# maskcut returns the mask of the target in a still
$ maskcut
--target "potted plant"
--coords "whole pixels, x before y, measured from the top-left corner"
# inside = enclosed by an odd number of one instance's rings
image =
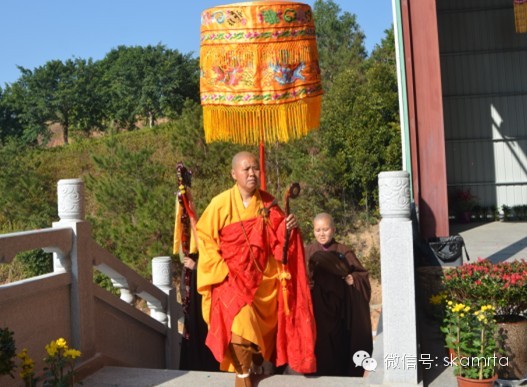
[[[453,268],[444,274],[443,282],[444,296],[455,303],[463,303],[475,308],[486,303],[492,306],[497,328],[498,345],[504,356],[508,359],[507,364],[499,364],[498,373],[501,378],[521,378],[527,371],[527,261],[523,260],[494,263],[487,259],[478,259],[476,262]],[[445,313],[450,313],[448,307]]]
[[[523,221],[525,221],[527,218],[527,205],[516,205],[512,207],[512,210],[515,215],[516,220]]]
[[[501,208],[502,210],[503,217],[503,221],[507,221],[511,220],[512,214],[512,208],[504,204]]]
[[[524,319],[527,312],[527,263],[525,259],[495,263],[487,259],[479,258],[476,262],[456,267],[446,272],[443,281],[443,288],[449,298],[455,300],[464,300],[474,303],[488,302],[496,307],[496,317],[499,322],[510,322]]]
[[[473,214],[476,221],[486,221],[486,207],[481,206],[478,204],[474,206],[473,210]]]
[[[478,200],[477,196],[473,195],[469,189],[461,189],[454,191],[449,200],[451,207],[453,210],[454,214],[461,223],[466,223],[470,222],[473,210],[478,204]]]
[[[492,386],[497,377],[498,356],[497,355],[498,347],[495,339],[497,327],[494,317],[494,307],[489,304],[478,306],[470,304],[449,300],[446,302],[445,317],[441,329],[445,335],[446,345],[450,352],[450,362],[458,379],[458,386],[471,386],[472,380],[478,380],[478,386],[484,386],[483,381],[486,381],[488,386]]]

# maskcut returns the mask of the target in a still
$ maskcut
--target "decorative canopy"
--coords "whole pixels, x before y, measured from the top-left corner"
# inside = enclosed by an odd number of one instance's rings
[[[310,131],[319,127],[322,90],[313,16],[309,5],[290,1],[251,1],[219,6],[205,10],[201,17],[200,83],[201,103],[203,107],[205,138],[207,142],[218,141],[227,141],[244,144],[256,144],[266,142],[283,142],[304,136]]]

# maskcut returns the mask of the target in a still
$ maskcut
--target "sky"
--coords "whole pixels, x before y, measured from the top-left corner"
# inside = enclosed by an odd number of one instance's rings
[[[21,76],[18,66],[32,70],[52,60],[64,60],[77,58],[99,60],[104,58],[108,52],[121,45],[130,46],[142,46],[162,44],[169,49],[175,49],[184,54],[190,53],[199,54],[200,15],[203,10],[219,5],[239,2],[234,0],[92,0],[88,1],[72,0],[2,0],[0,7],[0,87],[4,87],[5,83],[13,83]],[[387,28],[391,28],[392,18],[391,0],[334,0],[342,10],[356,15],[358,23],[366,36],[365,46],[369,53],[381,41]],[[302,0],[306,3],[313,7],[315,0]]]

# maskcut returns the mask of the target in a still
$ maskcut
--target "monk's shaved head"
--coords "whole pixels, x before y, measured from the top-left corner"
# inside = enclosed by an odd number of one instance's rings
[[[257,190],[260,184],[260,173],[258,160],[251,152],[243,151],[238,153],[233,157],[231,174],[237,185],[241,193],[244,200],[248,200]]]
[[[234,155],[233,159],[232,160],[232,169],[235,169],[239,162],[243,159],[250,158],[257,161],[259,160],[251,153],[247,151],[241,151]]]
[[[326,246],[332,242],[334,235],[336,231],[334,224],[333,218],[330,214],[326,213],[320,213],[313,219],[313,230],[315,238],[321,245]]]
[[[313,221],[313,223],[316,223],[317,221],[324,220],[331,226],[329,227],[335,228],[333,217],[330,214],[326,213],[320,213],[316,215]]]

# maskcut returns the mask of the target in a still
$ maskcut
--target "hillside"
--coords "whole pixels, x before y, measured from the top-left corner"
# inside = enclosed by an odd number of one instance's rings
[[[85,139],[77,139],[68,145],[58,145],[46,148],[20,150],[16,148],[4,156],[7,162],[5,177],[0,176],[0,183],[8,187],[12,198],[4,196],[4,210],[0,210],[0,227],[3,232],[15,231],[48,226],[56,219],[56,184],[59,179],[82,178],[85,182],[86,217],[93,224],[94,236],[99,243],[145,276],[149,276],[149,262],[153,256],[172,255],[172,229],[177,187],[176,164],[182,160],[193,173],[192,192],[198,213],[202,212],[212,197],[232,185],[230,166],[232,155],[243,148],[257,153],[256,147],[244,147],[227,143],[205,144],[202,135],[200,109],[183,114],[179,120],[150,128]],[[282,191],[294,179],[300,182],[302,189],[300,196],[290,205],[300,221],[305,242],[312,240],[311,220],[316,213],[324,211],[335,215],[340,235],[350,235],[343,242],[351,244],[374,278],[379,278],[378,257],[378,230],[359,219],[370,219],[361,215],[361,209],[350,204],[352,198],[347,193],[338,194],[327,175],[323,153],[317,150],[317,133],[293,144],[268,146],[266,150],[268,190],[279,199],[283,196]],[[38,208],[39,220],[30,219]],[[1,181],[11,174],[12,180]],[[12,220],[10,227],[3,219]],[[19,170],[24,170],[25,174],[21,177]],[[31,186],[21,178],[31,181]],[[33,198],[35,192],[43,192]]]

